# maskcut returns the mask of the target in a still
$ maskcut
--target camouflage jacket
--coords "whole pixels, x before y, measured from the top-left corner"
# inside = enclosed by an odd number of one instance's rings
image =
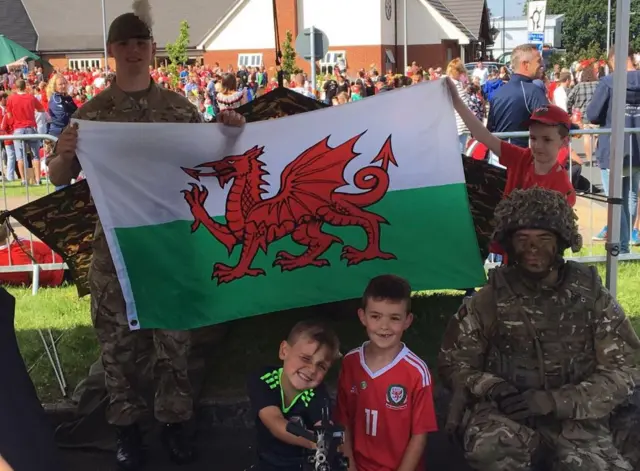
[[[491,273],[488,284],[472,298],[467,299],[451,320],[445,333],[438,361],[439,375],[450,389],[466,391],[477,398],[484,398],[493,385],[506,380],[521,390],[542,389],[550,391],[555,401],[558,419],[587,419],[604,417],[632,394],[636,373],[632,357],[640,348],[640,341],[621,307],[603,286],[594,268],[567,261],[554,287],[535,286],[520,275],[516,267],[501,267]]]
[[[152,82],[147,93],[143,97],[137,99],[120,89],[115,82],[111,86],[86,103],[74,113],[73,118],[83,120],[113,122],[157,122],[198,123],[202,122],[201,116],[193,104],[185,97],[163,88]],[[101,223],[97,222],[93,245],[93,252],[91,270],[115,274],[114,266]],[[74,161],[75,166],[73,174],[77,176],[81,170],[77,157]],[[47,159],[47,163],[56,158],[55,152]]]

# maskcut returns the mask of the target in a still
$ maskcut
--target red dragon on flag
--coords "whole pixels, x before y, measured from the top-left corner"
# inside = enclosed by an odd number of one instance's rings
[[[336,226],[359,226],[366,232],[367,244],[363,250],[350,246],[343,246],[341,257],[349,266],[373,259],[391,260],[396,258],[395,254],[383,252],[380,247],[380,223],[389,224],[384,217],[364,209],[382,200],[389,188],[389,164],[398,165],[393,154],[390,135],[371,164],[380,162],[380,166],[370,165],[355,172],[353,184],[361,193],[344,193],[336,190],[348,184],[344,177],[345,167],[358,155],[353,149],[364,132],[335,147],[328,146],[329,136],[310,147],[286,166],[281,175],[280,191],[272,198],[262,199],[267,183],[263,177],[268,174],[261,158],[265,148],[256,146],[241,155],[235,155],[182,170],[197,181],[205,177],[216,177],[222,189],[233,181],[227,197],[225,214],[226,225],[215,221],[204,208],[208,193],[207,187],[190,183],[191,189],[182,192],[194,218],[191,229],[192,233],[202,225],[232,253],[235,246],[241,245],[242,249],[238,264],[234,267],[221,263],[214,263],[212,279],[218,278],[218,284],[231,282],[246,276],[265,275],[265,270],[251,266],[260,248],[266,253],[270,244],[290,235],[292,240],[307,248],[300,256],[283,251],[277,252],[273,265],[285,270],[293,270],[309,266],[330,266],[329,260],[320,257],[335,243],[343,244],[342,239],[321,230],[324,223]]]

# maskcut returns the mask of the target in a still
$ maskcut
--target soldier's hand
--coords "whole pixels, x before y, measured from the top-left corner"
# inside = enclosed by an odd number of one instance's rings
[[[544,416],[555,412],[556,410],[555,401],[552,395],[549,391],[534,390],[524,391],[523,396],[527,403],[533,415]]]
[[[78,133],[77,131],[78,127],[77,123],[73,123],[65,129],[58,139],[55,149],[55,153],[63,160],[69,162],[73,160],[76,155]]]
[[[247,122],[243,115],[231,110],[226,110],[221,112],[217,116],[217,122],[221,123],[225,125],[236,127],[241,127]]]
[[[534,415],[526,398],[520,393],[512,395],[503,398],[499,403],[499,409],[510,419],[517,422],[528,418]]]
[[[509,383],[505,381],[496,385],[489,391],[488,395],[489,399],[496,403],[499,410],[512,420],[517,421],[525,419],[532,415],[527,402],[519,390]]]

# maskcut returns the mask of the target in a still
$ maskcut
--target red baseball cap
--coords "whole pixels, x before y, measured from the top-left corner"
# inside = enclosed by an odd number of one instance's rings
[[[562,125],[567,127],[569,130],[579,128],[573,123],[572,123],[570,115],[568,113],[558,106],[549,104],[549,105],[544,106],[537,109],[533,112],[528,122],[528,126],[533,122],[538,122],[545,125],[554,126]]]

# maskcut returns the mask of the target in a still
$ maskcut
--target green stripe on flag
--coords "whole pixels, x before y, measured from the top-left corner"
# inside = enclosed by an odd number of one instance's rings
[[[397,260],[375,260],[348,267],[345,260],[339,260],[343,245],[335,244],[321,257],[329,260],[331,267],[309,267],[282,273],[279,267],[271,267],[277,253],[282,250],[298,255],[306,249],[287,237],[270,245],[266,254],[260,250],[251,267],[264,269],[267,276],[247,277],[222,285],[211,279],[213,264],[217,262],[235,266],[240,253],[239,245],[229,257],[225,247],[216,240],[202,227],[191,235],[191,221],[177,221],[160,225],[115,229],[128,274],[141,328],[177,329],[194,328],[265,313],[359,297],[370,278],[379,274],[392,273],[407,278],[415,290],[462,289],[483,284],[485,275],[469,210],[465,183],[389,192],[381,202],[366,209],[386,218],[390,224],[381,226],[381,250],[397,255]],[[325,223],[323,230],[339,237],[347,244],[362,250],[366,244],[365,231],[359,227],[336,227]]]

